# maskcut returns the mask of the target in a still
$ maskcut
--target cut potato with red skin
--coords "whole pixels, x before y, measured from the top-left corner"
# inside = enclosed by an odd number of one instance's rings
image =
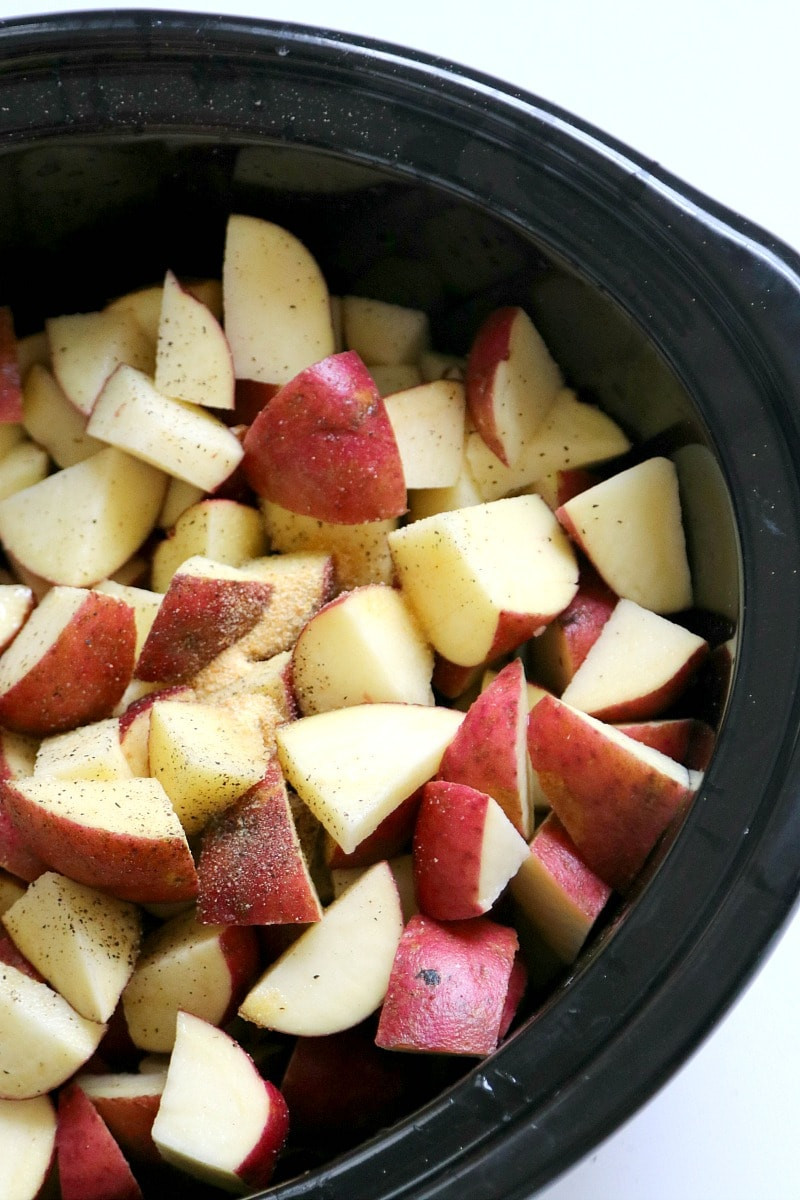
[[[395,952],[404,926],[400,898],[391,868],[385,861],[372,866],[326,909],[320,921],[312,925],[270,966],[246,996],[238,1010],[241,1017],[259,1026],[298,1036],[324,1036],[359,1024],[379,1008],[385,996]]]
[[[105,1030],[105,1026],[82,1017],[53,989],[11,965],[0,964],[0,1099],[25,1099],[45,1095],[61,1085],[86,1063],[96,1050]]]
[[[111,715],[132,675],[136,641],[134,610],[126,603],[108,595],[77,588],[53,587],[45,596],[0,659],[0,721],[6,728],[27,734],[41,736],[64,731]]]
[[[142,1192],[119,1146],[97,1110],[77,1083],[72,1083],[59,1094],[56,1141],[60,1194],[63,1200],[106,1200],[110,1195],[116,1200],[142,1200]]]
[[[284,384],[307,367],[333,353],[335,348],[330,299],[327,284],[314,258],[301,241],[288,230],[271,222],[244,214],[232,214],[227,221],[222,276],[222,292],[225,333],[232,351],[236,380],[255,380],[268,384]]]
[[[670,459],[657,456],[615,474],[577,495],[559,508],[556,514],[565,529],[592,562],[598,572],[616,594],[662,614],[676,613],[692,606],[692,580],[687,555],[676,469]]]
[[[82,1073],[76,1077],[76,1082],[95,1108],[124,1153],[139,1161],[157,1165],[162,1161],[152,1139],[152,1126],[158,1111],[166,1078],[166,1067],[160,1070],[128,1072]]]
[[[705,640],[682,626],[628,600],[620,598],[562,695],[563,701],[607,722],[644,719],[660,715],[684,692],[690,680],[707,655],[709,648]]]
[[[135,674],[138,679],[170,685],[187,683],[216,657],[252,630],[270,603],[273,589],[269,584],[249,577],[245,571],[196,555],[187,560],[174,574],[159,607],[136,663]]]
[[[395,958],[376,1036],[377,1045],[387,1049],[482,1057],[496,1049],[502,1025],[506,1020],[505,1001],[518,947],[517,932],[484,916],[456,922],[443,922],[418,914],[406,924]]]
[[[19,360],[13,314],[9,305],[0,306],[0,424],[17,424],[23,421],[22,391]]]
[[[298,636],[292,654],[292,677],[297,701],[304,715],[367,702],[403,702],[421,704],[433,704],[431,685],[434,655],[415,616],[400,591],[382,584],[374,584],[340,594],[312,616]]]
[[[530,645],[530,663],[534,678],[547,689],[559,694],[563,692],[582,663],[614,609],[618,598],[590,565],[584,562],[581,566],[578,590],[570,603]]]
[[[528,315],[522,308],[510,306],[496,309],[488,316],[473,339],[467,362],[465,380],[467,404],[471,418],[485,443],[505,465],[516,461],[554,402],[563,382],[560,370]]]
[[[420,911],[442,921],[457,921],[479,916],[489,911],[529,853],[527,844],[492,797],[464,784],[438,780],[425,785],[414,832],[413,853],[415,891]]]
[[[196,868],[183,830],[163,787],[153,778],[118,781],[66,781],[41,777],[15,781],[6,791],[6,808],[31,851],[55,870],[76,881],[105,890],[118,898],[142,903],[193,900],[197,890]]]
[[[482,665],[515,648],[546,626],[572,600],[578,585],[578,567],[573,548],[542,498],[528,494],[434,515],[406,526],[389,535],[389,544],[400,583],[436,651],[452,663],[463,666]]]
[[[234,406],[234,369],[229,345],[220,325],[206,305],[181,286],[173,272],[167,271],[164,282],[158,330],[154,379],[156,389],[162,393],[195,404],[220,410],[232,410]]]
[[[178,1016],[177,1033],[160,1108],[152,1129],[153,1138],[163,1159],[202,1180],[236,1192],[267,1186],[289,1130],[289,1112],[285,1101],[275,1085],[261,1077],[252,1059],[234,1039],[212,1025],[184,1012]]]
[[[276,762],[270,762],[263,780],[227,809],[205,829],[198,862],[198,916],[202,922],[234,925],[310,923],[321,919],[322,909],[303,854],[295,826],[283,777]]]
[[[114,1012],[123,989],[133,971],[141,938],[141,919],[136,905],[104,895],[96,889],[78,883],[54,872],[47,872],[38,878],[2,918],[3,924],[18,948],[56,990],[83,1016],[105,1024]]]
[[[253,983],[259,966],[257,933],[251,927],[207,925],[200,923],[193,908],[171,918],[151,933],[145,941],[135,969],[123,993],[122,1004],[130,1037],[140,1050],[169,1054],[174,1044],[177,1017],[180,1012],[189,1012],[215,1025],[223,1025],[232,1017],[247,988]]]
[[[463,784],[492,796],[521,835],[528,839],[533,831],[533,814],[530,793],[527,742],[528,693],[523,664],[516,658],[500,671],[468,708],[463,722],[442,757],[438,774],[440,779]]]
[[[156,468],[110,445],[92,455],[0,501],[0,538],[19,575],[21,570],[47,583],[87,588],[119,571],[140,548],[156,525],[168,477]]]
[[[625,892],[644,865],[662,834],[689,802],[699,783],[699,776],[655,750],[547,694],[529,713],[528,744],[531,760],[544,793],[588,866],[610,886]]]
[[[243,469],[250,485],[259,496],[298,514],[333,523],[351,524],[395,518],[407,510],[406,488],[398,446],[384,404],[373,381],[360,358],[352,351],[330,356],[308,368],[284,386],[254,420],[245,437]]]
[[[574,844],[555,814],[551,812],[540,825],[531,842],[529,854],[510,884],[511,895],[545,941],[565,964],[575,961],[591,929],[611,895],[611,889],[583,861]]]
[[[23,881],[30,882],[47,869],[47,865],[31,851],[24,836],[17,827],[12,818],[6,802],[7,791],[16,779],[30,777],[33,772],[38,742],[34,739],[0,728],[0,866]]]
[[[346,853],[352,853],[363,839],[373,833],[387,816],[437,772],[443,752],[463,719],[462,714],[436,706],[378,703],[350,707],[317,714],[284,724],[277,730],[278,754],[286,779]]]
[[[628,736],[646,744],[693,770],[703,771],[708,767],[715,744],[715,731],[708,723],[691,717],[676,717],[618,724],[617,728]]]

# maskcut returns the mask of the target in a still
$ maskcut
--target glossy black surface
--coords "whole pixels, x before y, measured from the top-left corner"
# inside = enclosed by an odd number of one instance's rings
[[[437,60],[325,32],[232,19],[131,12],[0,23],[0,245],[3,295],[29,327],[58,308],[89,306],[124,288],[176,271],[219,270],[225,216],[233,209],[266,215],[293,227],[318,255],[335,290],[359,290],[430,308],[440,349],[463,350],[483,313],[499,302],[528,306],[572,383],[588,390],[654,447],[699,447],[700,470],[686,486],[694,566],[710,604],[737,622],[736,664],[718,748],[694,808],[639,890],[542,1010],[497,1053],[416,1115],[328,1167],[280,1186],[276,1195],[348,1200],[414,1196],[458,1200],[529,1196],[635,1110],[694,1048],[755,969],[796,898],[800,881],[800,765],[797,748],[800,587],[800,493],[795,466],[800,456],[800,260],[786,248],[591,128],[539,100]]]

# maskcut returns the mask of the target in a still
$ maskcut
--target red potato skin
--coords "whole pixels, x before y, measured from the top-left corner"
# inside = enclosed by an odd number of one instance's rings
[[[531,711],[528,722],[528,750],[543,790],[586,863],[608,886],[623,892],[628,889],[666,828],[692,797],[692,789],[662,775],[626,749],[618,746],[571,708],[548,694]]]
[[[205,832],[198,862],[198,917],[204,923],[238,926],[309,923],[318,921],[322,914],[319,900],[305,870],[282,775],[276,764],[270,763],[264,778],[216,819]]]
[[[537,858],[572,903],[579,908],[589,923],[593,923],[609,899],[612,889],[588,867],[581,857],[576,846],[555,813],[550,813],[540,826],[531,843],[531,854]]]
[[[178,573],[171,580],[141,651],[135,670],[136,678],[148,682],[161,682],[172,685],[184,684],[221,653],[249,632],[261,618],[272,597],[273,589],[269,583],[253,580],[216,579]]]
[[[454,700],[462,696],[472,688],[478,685],[485,669],[485,664],[480,664],[476,666],[463,666],[456,664],[445,658],[437,652],[435,656],[432,680],[432,686],[439,694],[448,699]]]
[[[164,1162],[152,1139],[152,1126],[159,1108],[160,1095],[145,1093],[132,1097],[111,1097],[91,1096],[87,1097],[124,1153],[139,1161],[156,1165]]]
[[[23,419],[22,391],[17,349],[17,343],[12,312],[8,306],[1,306],[0,311],[0,423],[21,423]]]
[[[132,702],[119,717],[119,730],[120,738],[122,742],[136,721],[149,712],[155,702],[172,699],[178,700],[182,699],[187,700],[191,699],[194,693],[191,688],[184,685],[173,685],[152,691]]]
[[[121,835],[97,828],[93,829],[47,811],[11,787],[7,794],[8,811],[33,853],[51,868],[80,883],[96,887],[119,898],[139,903],[157,903],[194,900],[197,892],[197,877],[193,858],[184,838],[159,839],[144,835]]]
[[[335,524],[353,524],[396,517],[407,511],[407,498],[401,460],[391,424],[376,386],[359,356],[351,350],[328,357],[308,368],[282,387],[253,421],[245,437],[242,465],[246,477],[256,494],[297,513]]]
[[[496,309],[486,318],[473,340],[467,360],[465,377],[466,399],[469,414],[482,439],[504,465],[508,466],[508,460],[494,420],[494,408],[491,397],[496,370],[499,363],[509,358],[512,326],[519,312],[517,307],[505,306]]]
[[[522,711],[527,712],[527,695],[524,668],[520,660],[515,659],[501,670],[491,683],[475,700],[467,711],[464,720],[443,755],[438,772],[438,779],[467,785],[494,798],[518,830],[525,835],[520,818],[520,790],[526,783],[518,777],[517,735]]]
[[[142,1200],[142,1192],[121,1150],[94,1106],[79,1086],[73,1083],[62,1090],[58,1098],[56,1141],[57,1160],[62,1200]]]
[[[7,809],[5,797],[7,785],[5,780],[0,780],[0,867],[26,882],[32,882],[50,868],[29,849],[25,838],[16,825]]]
[[[552,503],[549,495],[544,497],[550,505],[554,511],[582,492],[599,482],[599,475],[584,468],[572,468],[557,471],[554,490],[552,496]]]
[[[414,882],[417,901],[422,912],[440,921],[457,921],[481,915],[485,911],[477,902],[477,897],[486,814],[491,798],[484,793],[460,783],[435,781],[425,785],[414,834],[413,849]]]
[[[483,1057],[497,1047],[503,1023],[506,997],[518,947],[517,932],[484,916],[457,922],[440,922],[422,914],[412,917],[405,928],[397,952],[379,1022],[376,1043],[386,1049],[441,1053]]]
[[[269,1099],[269,1114],[262,1133],[261,1139],[235,1172],[249,1188],[262,1188],[267,1186],[273,1174],[278,1157],[288,1137],[290,1119],[288,1106],[282,1094],[274,1084],[268,1080],[262,1080]]]
[[[220,931],[219,943],[230,974],[230,1001],[220,1021],[221,1027],[234,1017],[247,991],[252,985],[258,973],[261,963],[260,949],[258,935],[253,927],[230,925]]]
[[[620,724],[616,727],[628,736],[656,749],[691,769],[704,771],[709,763],[715,746],[716,736],[712,727],[702,720],[688,717],[625,723]]]
[[[88,592],[81,606],[56,640],[22,678],[0,697],[0,724],[17,732],[42,737],[106,718],[112,714],[132,676],[135,658],[136,631],[133,609],[121,599],[97,592]]]
[[[579,588],[569,605],[532,644],[531,651],[534,672],[538,681],[551,691],[562,692],[582,663],[617,604],[618,598],[592,567],[584,562],[581,568]]]
[[[518,951],[514,959],[502,1012],[498,1034],[498,1041],[502,1041],[508,1032],[516,1016],[526,992],[528,981],[528,973],[522,953]]]

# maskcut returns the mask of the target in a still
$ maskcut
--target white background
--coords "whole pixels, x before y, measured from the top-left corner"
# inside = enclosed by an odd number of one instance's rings
[[[164,4],[28,3],[0,0],[0,15],[7,17],[80,9],[145,7],[254,16],[303,23],[374,37],[423,50],[492,74],[556,103],[607,131],[800,250],[800,176],[797,125],[800,114],[800,7],[795,0],[675,0],[665,3],[634,0],[455,0],[442,5],[434,0],[309,0]],[[796,917],[763,968],[732,1011],[690,1061],[648,1105],[609,1140],[540,1194],[540,1200],[794,1200],[800,1197],[795,1128],[800,1112],[800,1019],[796,1002],[800,983],[800,919]]]

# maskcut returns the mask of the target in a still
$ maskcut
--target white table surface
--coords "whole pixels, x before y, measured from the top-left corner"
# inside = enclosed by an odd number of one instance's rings
[[[0,17],[82,9],[143,7],[243,15],[313,24],[411,46],[495,75],[560,105],[591,122],[800,249],[800,156],[798,152],[800,6],[793,0],[671,0],[667,5],[638,0],[453,0],[396,0],[388,5],[371,0],[221,0],[217,3],[28,3],[0,0]],[[540,1194],[540,1200],[795,1200],[800,1196],[794,1150],[800,1102],[800,1020],[796,1011],[800,984],[800,919],[797,915],[735,1007],[677,1075],[624,1127]]]

